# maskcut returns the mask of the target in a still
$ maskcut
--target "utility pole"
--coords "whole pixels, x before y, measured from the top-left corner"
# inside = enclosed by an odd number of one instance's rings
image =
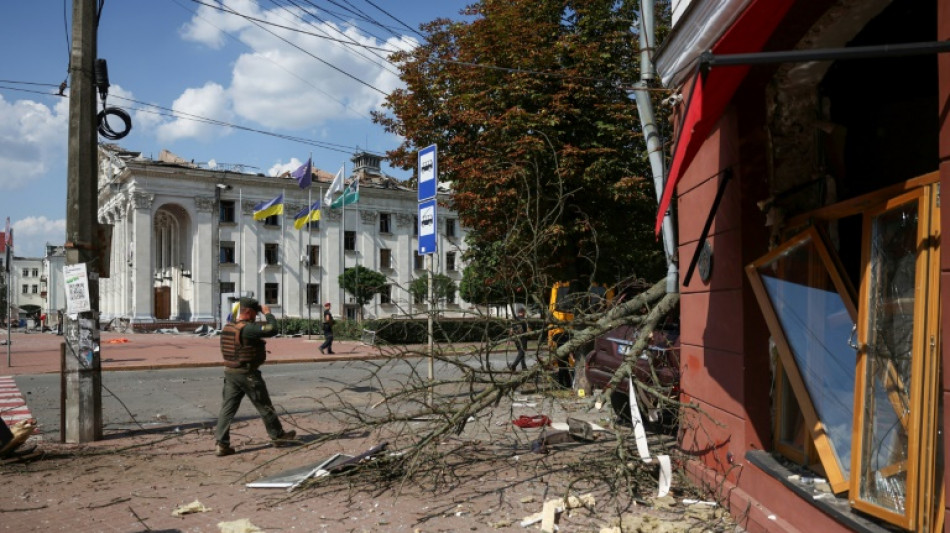
[[[68,310],[66,317],[63,370],[65,418],[64,441],[71,443],[91,442],[102,438],[101,385],[101,372],[99,346],[99,275],[97,231],[97,195],[97,121],[94,65],[97,53],[97,0],[73,0],[72,40],[70,62],[69,120],[66,222],[66,266],[84,265],[88,278],[88,310]],[[78,295],[67,293],[67,300],[75,300]]]

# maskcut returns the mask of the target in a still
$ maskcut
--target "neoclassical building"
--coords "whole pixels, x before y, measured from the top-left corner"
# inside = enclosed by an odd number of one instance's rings
[[[236,294],[250,295],[269,305],[277,317],[320,318],[323,302],[331,302],[334,314],[353,317],[359,312],[352,295],[343,292],[337,279],[344,269],[359,265],[383,273],[390,282],[386,290],[363,309],[365,317],[398,316],[423,310],[422,303],[414,301],[408,289],[414,279],[426,276],[424,257],[418,255],[417,191],[380,172],[380,156],[364,152],[355,153],[347,179],[359,179],[359,201],[341,209],[322,208],[321,219],[295,230],[294,216],[322,196],[332,182],[333,174],[314,168],[312,187],[303,190],[289,174],[275,177],[243,172],[241,168],[206,168],[163,151],[157,160],[110,145],[100,145],[98,222],[112,226],[109,276],[100,282],[100,308],[102,319],[133,323],[174,322],[217,323],[227,314],[227,298]],[[434,270],[460,282],[465,232],[453,214],[440,206]],[[254,207],[282,194],[285,214],[254,221]],[[448,315],[463,312],[469,305],[456,299],[438,303]]]

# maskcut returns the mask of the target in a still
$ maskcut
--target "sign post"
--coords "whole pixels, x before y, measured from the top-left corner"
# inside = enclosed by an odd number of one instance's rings
[[[434,342],[433,313],[435,309],[434,286],[434,254],[437,249],[437,234],[436,230],[437,212],[436,198],[438,178],[437,145],[433,144],[419,151],[418,156],[418,200],[419,204],[418,217],[418,255],[428,255],[427,262],[427,299],[429,304],[427,326],[429,360],[428,364],[428,376],[430,383],[434,380]],[[433,390],[429,388],[429,401],[432,402]]]

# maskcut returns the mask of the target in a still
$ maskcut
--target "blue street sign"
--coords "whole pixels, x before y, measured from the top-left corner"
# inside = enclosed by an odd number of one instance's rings
[[[419,223],[418,234],[418,253],[421,255],[431,254],[436,252],[437,235],[436,220],[437,222],[436,209],[436,200],[432,199],[419,203],[418,219]]]
[[[436,197],[438,180],[437,151],[437,145],[433,144],[423,149],[418,152],[418,201],[420,202]]]

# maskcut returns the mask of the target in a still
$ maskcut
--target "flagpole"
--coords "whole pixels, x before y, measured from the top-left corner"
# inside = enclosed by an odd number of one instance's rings
[[[286,318],[286,305],[285,260],[285,230],[287,219],[286,212],[281,215],[281,234],[279,250],[280,271],[281,297],[280,301],[281,305],[281,317],[280,332],[283,337]],[[286,197],[281,200],[285,203],[282,209],[286,208]],[[287,191],[284,189],[281,193],[283,194]]]
[[[306,252],[307,259],[307,278],[304,287],[304,301],[307,311],[308,320],[307,325],[308,341],[311,337],[312,317],[309,288],[312,280],[312,230],[311,226],[312,210],[312,187],[308,189],[308,219],[307,223],[308,241]]]
[[[341,280],[345,270],[345,186],[343,189],[343,199],[341,209],[342,216],[341,217],[340,255],[340,278]],[[345,297],[343,284],[339,282],[340,300],[340,313],[341,319],[345,317],[345,305],[344,307]],[[343,182],[345,182],[345,161],[341,168],[343,175]]]
[[[243,204],[242,189],[239,187],[239,202],[238,209],[239,231],[241,237],[240,244],[240,249],[241,253],[239,267],[239,292],[238,297],[243,296],[245,291],[243,268],[245,263],[245,243],[243,217]]]

